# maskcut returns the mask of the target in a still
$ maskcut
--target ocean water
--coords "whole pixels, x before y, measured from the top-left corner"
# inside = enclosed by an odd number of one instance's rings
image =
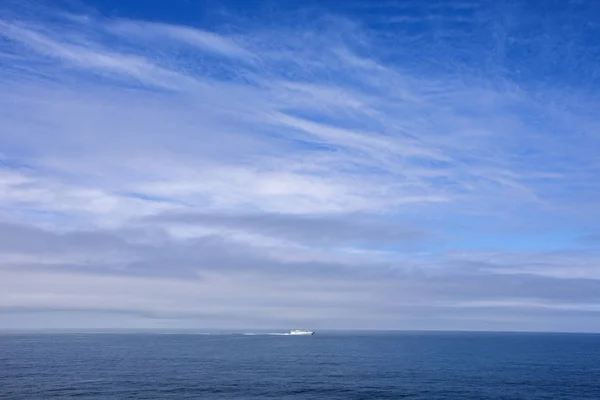
[[[317,399],[570,399],[600,399],[600,335],[554,334],[459,333],[318,333],[313,336],[219,334],[215,335],[169,334],[0,334],[0,399]]]

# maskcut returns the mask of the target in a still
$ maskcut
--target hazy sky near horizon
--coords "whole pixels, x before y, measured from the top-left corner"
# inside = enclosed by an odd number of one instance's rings
[[[0,2],[0,329],[55,328],[317,328],[539,330],[600,332],[600,41],[600,1],[277,1],[7,0]]]

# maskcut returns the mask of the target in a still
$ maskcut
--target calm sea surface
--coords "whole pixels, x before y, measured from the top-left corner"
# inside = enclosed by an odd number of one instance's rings
[[[0,399],[372,399],[600,399],[600,335],[551,334],[427,333],[319,333],[306,337],[267,335],[116,334],[0,334]]]

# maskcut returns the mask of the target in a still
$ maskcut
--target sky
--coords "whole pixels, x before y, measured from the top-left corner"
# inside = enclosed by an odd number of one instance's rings
[[[294,1],[5,0],[0,3],[0,329],[318,329],[481,330],[600,332],[600,46],[599,1]]]

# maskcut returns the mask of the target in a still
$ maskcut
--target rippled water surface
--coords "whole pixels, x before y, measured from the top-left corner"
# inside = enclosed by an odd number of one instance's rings
[[[600,399],[600,335],[526,334],[410,333],[382,334],[318,333],[314,336],[255,335],[129,334],[0,334],[0,399],[341,399]]]

